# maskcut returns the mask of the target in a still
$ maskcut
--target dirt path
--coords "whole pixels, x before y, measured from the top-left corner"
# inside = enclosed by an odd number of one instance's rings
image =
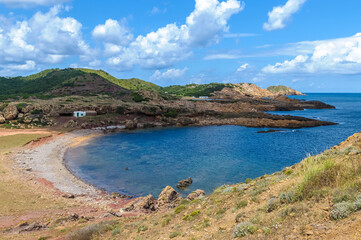
[[[52,134],[52,132],[47,129],[0,129],[0,137],[7,136],[22,134]]]

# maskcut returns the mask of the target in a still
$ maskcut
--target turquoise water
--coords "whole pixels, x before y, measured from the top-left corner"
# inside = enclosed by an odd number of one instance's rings
[[[196,189],[204,189],[208,194],[215,188],[224,184],[238,183],[249,177],[253,178],[281,170],[285,167],[301,161],[308,154],[316,154],[343,141],[349,136],[361,130],[361,94],[310,94],[296,98],[311,100],[319,100],[336,106],[336,110],[311,110],[276,113],[301,116],[340,123],[339,125],[310,128],[263,134],[256,133],[266,128],[248,128],[237,126],[218,126],[154,129],[112,134],[94,139],[87,145],[70,149],[66,154],[67,165],[75,174],[84,180],[108,191],[137,196],[152,194],[157,197],[163,187],[169,185],[175,187],[178,181],[189,177],[193,178],[193,183],[189,189],[180,193],[186,194]]]

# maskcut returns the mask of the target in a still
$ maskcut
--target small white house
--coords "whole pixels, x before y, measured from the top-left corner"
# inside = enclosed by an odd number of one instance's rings
[[[86,116],[86,112],[82,111],[74,111],[74,117],[85,117]]]

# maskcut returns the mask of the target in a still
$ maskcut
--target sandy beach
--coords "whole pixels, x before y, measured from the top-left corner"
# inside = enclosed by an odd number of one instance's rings
[[[82,195],[95,196],[99,194],[99,190],[93,186],[86,183],[72,174],[66,167],[64,164],[64,154],[68,148],[84,143],[87,140],[93,137],[101,135],[103,132],[96,130],[79,130],[60,135],[52,136],[51,139],[40,145],[30,149],[23,150],[16,154],[13,158],[14,161],[20,169],[27,169],[30,174],[34,174],[39,178],[44,179],[52,184],[54,188],[63,193],[67,193],[77,195]]]

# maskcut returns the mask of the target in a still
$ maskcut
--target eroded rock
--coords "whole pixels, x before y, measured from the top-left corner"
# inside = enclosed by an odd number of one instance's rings
[[[187,200],[192,201],[197,198],[203,196],[205,196],[205,192],[202,190],[198,189],[192,192],[187,196]]]
[[[4,118],[7,120],[15,120],[17,118],[18,114],[19,113],[17,108],[16,105],[12,104],[9,104],[4,110]]]
[[[139,211],[146,210],[155,211],[156,209],[156,202],[155,198],[151,195],[147,195],[149,196],[139,198],[123,207],[124,211],[134,211],[132,210]]]
[[[167,187],[163,189],[163,190],[160,194],[157,201],[158,205],[158,207],[165,206],[174,207],[175,205],[175,201],[176,203],[178,199],[179,200],[178,196],[178,192],[173,189],[172,187],[168,186]]]

